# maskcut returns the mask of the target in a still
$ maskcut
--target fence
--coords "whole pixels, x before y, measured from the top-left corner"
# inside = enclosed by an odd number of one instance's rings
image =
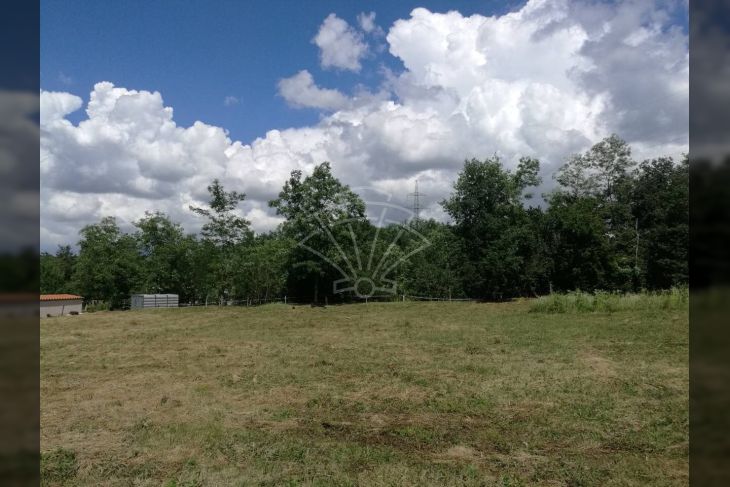
[[[405,294],[389,294],[360,297],[351,295],[340,299],[329,299],[332,297],[327,295],[320,301],[319,305],[327,305],[361,303],[378,302],[409,302],[418,301],[441,302],[479,302],[475,299],[411,295]],[[251,298],[231,300],[216,300],[184,302],[179,302],[177,307],[181,308],[196,307],[223,307],[230,306],[245,307],[258,306],[275,303],[297,305],[307,305],[314,304],[310,298],[304,298],[289,296],[283,296],[271,298]],[[130,300],[124,300],[121,309],[126,310],[131,309]]]
[[[362,303],[378,302],[387,303],[414,301],[463,302],[476,302],[480,300],[468,298],[452,298],[440,296],[418,296],[410,294],[382,294],[368,297],[349,296],[345,299],[331,299],[329,295],[320,300],[318,304],[323,305]],[[194,308],[235,306],[242,307],[258,306],[275,303],[296,305],[300,306],[313,304],[312,298],[301,298],[294,296],[283,296],[272,298],[260,298],[232,299],[217,301],[199,301],[179,302],[177,308]],[[127,310],[132,309],[131,299],[125,299],[118,309]],[[98,311],[109,309],[108,306],[98,306],[103,302],[98,300],[96,307]]]

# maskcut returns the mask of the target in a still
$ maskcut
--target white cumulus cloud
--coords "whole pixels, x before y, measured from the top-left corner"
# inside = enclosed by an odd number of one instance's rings
[[[83,106],[83,100],[67,93],[41,92],[42,237],[45,243],[74,242],[79,227],[110,213],[129,223],[153,208],[167,212],[192,232],[202,223],[187,210],[188,205],[205,203],[207,183],[218,176],[227,188],[247,192],[248,198],[240,211],[261,231],[279,222],[265,203],[276,195],[293,168],[309,172],[315,164],[330,160],[336,176],[354,187],[366,186],[393,196],[391,201],[408,207],[407,195],[418,178],[425,216],[445,217],[437,202],[446,197],[465,158],[499,155],[512,168],[521,155],[540,157],[547,188],[551,183],[550,174],[572,153],[584,150],[614,131],[631,143],[638,157],[677,155],[688,148],[688,55],[686,34],[672,25],[661,4],[646,1],[602,5],[559,0],[532,0],[516,11],[499,16],[463,15],[457,12],[435,13],[419,7],[406,19],[397,20],[385,36],[389,53],[401,61],[405,69],[399,73],[386,72],[379,93],[358,92],[350,97],[338,91],[318,87],[308,70],[279,82],[279,93],[292,105],[314,107],[324,112],[317,125],[270,131],[249,144],[231,139],[225,129],[198,122],[187,128],[175,124],[172,108],[164,105],[161,93],[127,89],[103,82],[95,86],[86,105],[86,118],[75,126],[65,116]],[[353,32],[345,22],[331,14],[320,31]],[[358,68],[362,53],[336,61],[328,57],[328,66]],[[355,35],[355,44],[364,42]]]
[[[332,89],[321,88],[316,85],[311,74],[307,70],[303,70],[289,78],[285,78],[279,81],[278,85],[279,93],[288,103],[295,107],[304,107],[319,108],[325,110],[336,110],[344,108],[348,106],[349,102],[348,98],[338,90]]]
[[[358,72],[361,68],[360,60],[367,52],[368,48],[361,33],[352,28],[347,22],[331,13],[322,23],[318,32],[312,41],[320,50],[320,63],[323,68],[335,68]]]
[[[373,35],[378,36],[382,36],[384,33],[381,27],[380,27],[375,23],[376,13],[372,12],[367,13],[363,12],[357,16],[358,24],[363,32]]]

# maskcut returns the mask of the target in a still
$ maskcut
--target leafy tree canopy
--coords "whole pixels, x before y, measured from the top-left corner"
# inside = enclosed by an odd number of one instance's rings
[[[235,210],[241,202],[245,200],[246,194],[234,191],[226,192],[218,179],[214,179],[207,189],[210,194],[209,209],[198,207],[190,206],[190,210],[199,215],[208,218],[207,222],[202,226],[201,235],[212,242],[217,246],[227,247],[243,242],[251,236],[250,225],[249,221],[235,214]]]

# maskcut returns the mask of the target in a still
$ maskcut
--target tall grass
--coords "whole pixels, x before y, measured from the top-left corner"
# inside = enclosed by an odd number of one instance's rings
[[[530,312],[551,313],[573,313],[612,312],[636,310],[678,310],[687,309],[689,300],[689,292],[687,287],[677,287],[666,291],[635,293],[624,294],[620,293],[599,291],[593,294],[578,291],[564,294],[553,294],[541,297],[534,301],[530,308]]]

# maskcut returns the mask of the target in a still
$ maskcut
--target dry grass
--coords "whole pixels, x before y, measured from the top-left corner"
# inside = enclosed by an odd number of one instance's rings
[[[106,312],[73,317],[42,320],[41,367],[43,476],[46,485],[420,485],[684,485],[688,477],[688,326],[686,309],[562,315],[529,312],[529,302],[501,304],[447,303],[389,303],[316,308],[275,305],[257,308],[223,308]]]

